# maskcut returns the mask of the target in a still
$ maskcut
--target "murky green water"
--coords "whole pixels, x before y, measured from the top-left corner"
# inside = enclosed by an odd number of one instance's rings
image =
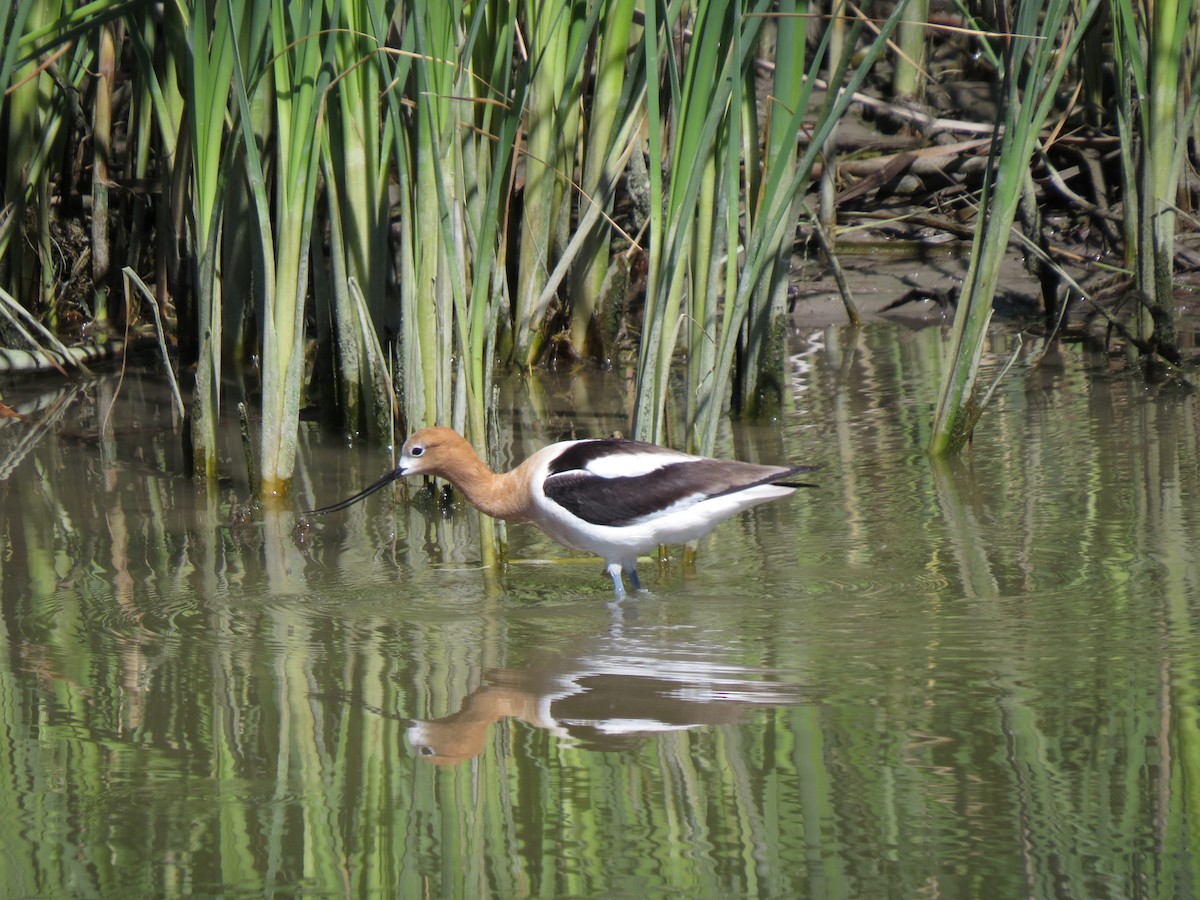
[[[0,420],[0,701],[5,737],[0,779],[5,896],[426,896],[1194,897],[1200,889],[1200,426],[1196,399],[1157,391],[1073,346],[1034,369],[1040,347],[1028,342],[962,464],[935,468],[922,454],[941,360],[941,334],[875,325],[862,332],[815,330],[796,339],[795,407],[775,429],[729,430],[721,450],[747,459],[820,463],[821,489],[755,510],[703,542],[696,563],[641,564],[648,591],[615,608],[599,561],[578,558],[522,527],[509,530],[511,565],[499,577],[481,570],[473,515],[429,516],[380,497],[298,533],[293,517],[232,524],[229,505],[247,492],[235,479],[209,499],[184,477],[161,378],[126,378],[112,419],[102,415],[116,386],[4,385],[4,400],[31,421]],[[514,387],[504,418],[516,426],[512,458],[548,440],[620,429],[620,384],[595,376]],[[346,450],[314,430],[304,436],[297,508],[335,501],[388,466],[381,451]]]

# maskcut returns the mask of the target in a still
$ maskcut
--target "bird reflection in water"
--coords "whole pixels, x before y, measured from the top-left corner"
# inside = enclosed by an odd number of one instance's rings
[[[460,711],[436,720],[415,720],[406,733],[415,755],[437,765],[455,765],[480,755],[492,724],[509,717],[547,731],[577,747],[601,751],[624,751],[668,732],[735,723],[744,720],[751,708],[798,705],[803,699],[798,686],[750,679],[767,673],[726,668],[705,672],[704,666],[691,662],[692,673],[681,673],[677,662],[656,673],[645,659],[634,662],[611,659],[599,665],[582,666],[583,660],[575,660],[576,670],[496,670],[487,674],[485,684],[466,697]]]

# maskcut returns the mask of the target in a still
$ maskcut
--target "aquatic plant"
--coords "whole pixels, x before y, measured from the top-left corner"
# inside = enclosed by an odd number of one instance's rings
[[[1044,123],[1056,101],[1056,92],[1100,3],[1096,0],[1075,7],[1067,0],[1051,0],[1047,3],[1021,3],[1012,33],[1002,35],[1004,70],[1003,121],[996,124],[989,161],[989,171],[979,203],[980,211],[968,269],[954,319],[950,363],[945,372],[928,450],[935,455],[954,454],[967,442],[982,412],[985,394],[977,388],[979,363],[993,310],[993,302],[1018,205],[1027,180],[1029,162]]]
[[[80,358],[51,345],[86,322],[162,322],[181,373],[192,370],[187,438],[193,469],[215,485],[225,392],[235,376],[262,411],[255,464],[264,497],[283,498],[290,489],[300,408],[310,404],[350,437],[384,441],[434,421],[457,427],[487,453],[495,369],[591,360],[628,366],[632,433],[711,454],[725,412],[768,420],[788,408],[785,342],[795,242],[817,165],[824,169],[816,233],[831,254],[840,212],[836,127],[904,21],[912,25],[912,47],[894,58],[898,84],[919,83],[930,13],[901,3],[868,14],[849,3],[819,14],[802,0],[710,0],[409,4],[394,8],[378,0],[332,0],[308,7],[227,0],[210,5],[62,2],[3,4],[6,162],[0,248],[0,318],[8,338],[59,366]],[[1022,4],[1013,23],[962,19],[961,44],[1002,75],[1005,104],[993,171],[982,191],[978,233],[931,449],[945,453],[970,432],[978,411],[975,377],[1000,259],[1040,130],[1099,2]],[[1117,65],[1134,80],[1117,79],[1125,195],[1142,197],[1142,207],[1126,205],[1127,247],[1136,247],[1145,347],[1171,348],[1173,205],[1200,89],[1186,107],[1173,106],[1172,71],[1195,81],[1189,22],[1190,1],[1146,11],[1125,0],[1110,0]],[[154,299],[154,316],[139,290],[126,311],[111,303],[127,270],[141,274]],[[680,409],[669,398],[686,383]]]
[[[799,205],[823,144],[884,49],[904,10],[903,2],[878,26],[852,74],[846,78],[850,56],[830,53],[832,29],[822,29],[806,70],[804,66],[804,29],[794,20],[805,13],[803,4],[785,5],[778,18],[777,45],[787,49],[776,57],[774,96],[758,99],[749,70],[758,33],[751,24],[766,15],[766,8],[752,7],[745,15],[727,6],[704,6],[714,21],[690,47],[684,79],[672,91],[672,115],[661,114],[652,92],[647,104],[650,156],[653,160],[669,142],[673,156],[665,185],[653,166],[650,170],[651,217],[646,300],[639,351],[633,432],[643,439],[664,440],[668,379],[680,330],[689,322],[687,419],[683,428],[693,449],[711,454],[725,408],[727,389],[736,370],[739,384],[733,404],[739,411],[772,415],[780,407],[784,360],[778,351],[784,332],[784,303]],[[764,158],[758,159],[757,99],[769,106]],[[831,67],[830,85],[844,84],[841,90],[829,90],[814,111],[813,95],[820,71]],[[853,23],[847,45],[855,44],[865,24],[861,16]],[[647,59],[657,58],[657,43],[645,36]],[[804,153],[798,153],[794,137],[803,133],[808,140]],[[739,183],[740,169],[745,168],[747,183]]]
[[[1188,139],[1195,134],[1197,109],[1200,104],[1200,66],[1197,62],[1197,34],[1191,0],[1180,0],[1146,5],[1125,0],[1112,0],[1117,111],[1124,193],[1130,199],[1125,214],[1126,258],[1134,273],[1138,311],[1136,332],[1141,339],[1142,350],[1172,363],[1181,362],[1176,333],[1176,308],[1174,278],[1175,237],[1180,179],[1186,163]]]

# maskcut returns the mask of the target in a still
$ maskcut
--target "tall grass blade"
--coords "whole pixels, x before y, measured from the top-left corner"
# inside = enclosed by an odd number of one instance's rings
[[[716,0],[698,5],[682,81],[671,57],[665,63],[674,106],[669,117],[662,115],[655,90],[648,90],[651,200],[651,227],[646,297],[633,422],[633,433],[642,440],[663,441],[665,436],[665,403],[671,363],[682,326],[681,306],[690,271],[697,261],[691,258],[699,199],[707,182],[706,209],[698,212],[711,223],[713,161],[720,158],[716,138],[727,116],[731,114],[734,85],[751,60],[750,51],[759,30],[765,3],[752,5],[752,15],[743,16],[742,5],[728,0]],[[656,29],[675,27],[670,19],[661,26],[648,15],[642,42],[648,74],[657,71],[660,39]],[[669,179],[664,185],[660,161],[670,157]]]
[[[217,477],[218,449],[216,431],[220,407],[222,362],[222,287],[218,251],[220,240],[224,193],[228,169],[222,164],[226,154],[226,121],[235,64],[235,32],[244,26],[247,14],[244,3],[218,2],[213,6],[210,20],[206,9],[190,9],[178,4],[170,6],[167,14],[183,16],[180,27],[168,29],[168,34],[178,34],[186,43],[173,48],[185,62],[188,102],[186,109],[191,140],[189,157],[176,163],[190,162],[187,173],[191,188],[193,294],[187,311],[193,317],[198,355],[192,405],[191,438],[194,471],[204,474],[211,484]]]
[[[4,108],[7,133],[2,136],[5,148],[0,214],[0,259],[6,288],[32,309],[46,309],[50,327],[57,327],[56,288],[57,280],[51,226],[51,167],[62,160],[64,135],[70,127],[74,96],[78,96],[93,66],[94,44],[90,40],[72,41],[75,30],[69,25],[70,13],[60,1],[35,4],[17,4],[3,55],[10,80],[0,84],[5,92]],[[26,225],[27,211],[33,207],[36,228],[22,240],[14,240]],[[39,59],[42,53],[50,54],[48,59]]]
[[[630,124],[641,113],[632,88],[645,85],[644,73],[628,71],[635,0],[602,0],[599,20],[603,27],[595,30],[596,77],[591,94],[577,211],[578,230],[583,230],[582,223],[595,207],[606,213],[612,210],[612,195],[618,173],[612,165],[612,158],[626,142],[620,141],[621,123]],[[603,222],[586,228],[584,242],[579,251],[579,263],[572,269],[568,291],[571,315],[569,339],[573,351],[582,356],[607,357],[612,348],[605,347],[596,317],[605,280],[609,273],[611,229]]]
[[[1187,154],[1188,140],[1195,130],[1200,72],[1197,56],[1198,43],[1191,0],[1174,0],[1149,6],[1125,0],[1113,0],[1114,46],[1117,68],[1118,116],[1125,195],[1131,199],[1126,205],[1126,246],[1144,308],[1139,311],[1137,331],[1144,347],[1173,363],[1180,362],[1177,334],[1177,310],[1174,295],[1174,266],[1177,194]],[[1181,92],[1181,84],[1190,86],[1186,93]],[[1188,98],[1186,108],[1179,100]]]
[[[927,24],[930,12],[930,0],[909,0],[905,17],[897,29],[897,49],[892,82],[893,93],[895,97],[919,103],[924,102],[926,77],[925,69],[928,53]]]
[[[333,44],[322,40],[324,25],[321,8],[275,0],[271,6],[269,26],[273,56],[270,67],[275,117],[273,243],[264,232],[263,255],[268,270],[274,267],[274,279],[268,279],[262,337],[262,381],[261,490],[263,499],[281,499],[288,490],[294,466],[303,365],[304,313],[309,287],[309,244],[312,238],[323,106],[332,71]],[[249,161],[258,154],[243,123],[244,151]],[[243,122],[247,120],[244,84],[237,84]]]
[[[752,183],[747,217],[750,228],[759,228],[764,220],[776,220],[775,233],[769,237],[770,254],[758,283],[752,291],[736,365],[732,403],[737,414],[756,419],[772,419],[781,412],[786,392],[787,297],[793,249],[792,235],[800,216],[802,195],[783,191],[765,192],[777,168],[786,173],[794,172],[798,155],[796,133],[787,127],[789,116],[806,102],[805,71],[807,25],[801,15],[809,9],[808,3],[781,2],[775,22],[776,47],[774,77],[767,115],[768,131],[758,178]],[[826,67],[831,70],[830,85],[839,85],[844,71],[845,5],[835,2]],[[831,191],[836,149],[836,124],[824,140],[824,175],[821,188],[822,216],[835,214]],[[753,158],[758,152],[757,140],[745,147],[746,157]]]
[[[985,185],[969,267],[956,313],[948,366],[945,373],[928,449],[934,455],[955,454],[970,437],[983,410],[976,382],[999,276],[1030,159],[1040,131],[1055,100],[1055,92],[1093,15],[1099,7],[1099,0],[1088,0],[1078,7],[1075,19],[1070,16],[1072,5],[1068,0],[1051,0],[1047,3],[1030,3],[1020,6],[1013,34],[1006,40],[1004,116],[993,139],[991,156],[992,174]]]
[[[377,368],[384,358],[370,351],[375,329],[385,330],[388,318],[384,308],[389,269],[387,253],[388,223],[388,163],[392,150],[386,145],[395,135],[380,112],[386,65],[382,49],[387,44],[387,19],[378,0],[327,1],[327,17],[335,31],[327,37],[333,45],[336,75],[327,104],[329,126],[323,130],[322,159],[333,263],[330,291],[334,299],[339,401],[345,427],[352,433],[361,429],[375,438],[391,433],[393,411],[386,367]],[[365,302],[369,314],[364,321],[358,302]],[[350,282],[357,283],[360,297],[352,297]]]
[[[756,203],[764,212],[754,223],[745,240],[744,260],[736,272],[736,290],[726,296],[722,318],[723,326],[717,338],[717,354],[708,388],[697,406],[697,419],[688,426],[694,433],[694,444],[702,452],[711,454],[722,417],[725,399],[743,324],[747,318],[751,296],[765,276],[772,261],[779,259],[780,242],[794,225],[792,198],[800,197],[811,182],[814,163],[828,136],[884,50],[904,12],[905,4],[901,1],[875,31],[875,36],[849,77],[844,77],[850,56],[844,54],[834,72],[833,83],[844,83],[841,91],[828,91],[824,102],[814,114],[808,145],[792,167],[768,164],[764,169],[764,181]],[[797,134],[807,113],[818,74],[829,53],[831,34],[825,28],[811,55],[808,70],[794,108],[780,127],[783,133]],[[863,26],[861,19],[856,19],[847,38],[848,44],[854,45]],[[734,255],[730,254],[729,265],[737,263]]]

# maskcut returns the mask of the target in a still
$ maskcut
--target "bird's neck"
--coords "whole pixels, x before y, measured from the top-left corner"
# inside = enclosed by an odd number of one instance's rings
[[[469,504],[489,516],[510,521],[522,521],[528,518],[529,499],[528,486],[520,473],[520,469],[501,474],[494,472],[480,459],[472,454],[471,460],[462,460],[453,473],[446,473],[446,477],[463,496]]]

